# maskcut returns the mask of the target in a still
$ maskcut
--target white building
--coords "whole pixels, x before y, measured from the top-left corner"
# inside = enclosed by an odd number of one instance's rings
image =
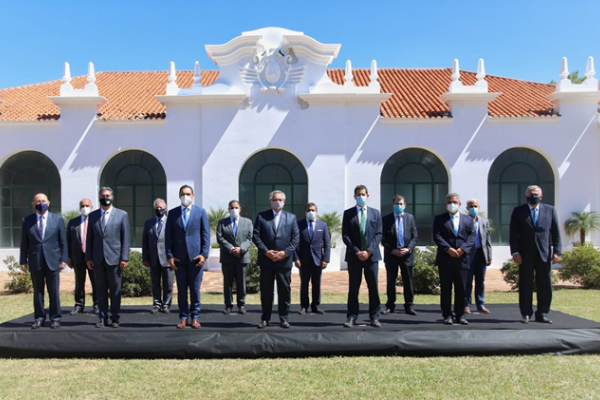
[[[406,196],[409,211],[417,217],[420,245],[431,244],[432,216],[443,211],[446,192],[458,192],[464,201],[475,196],[495,225],[495,267],[508,258],[508,223],[513,207],[524,202],[526,185],[539,184],[544,189],[544,201],[557,207],[561,224],[575,211],[600,210],[598,87],[592,59],[588,60],[585,83],[577,85],[567,79],[568,66],[563,58],[558,85],[553,85],[485,75],[483,60],[479,60],[477,73],[460,71],[456,59],[452,69],[378,69],[374,60],[370,70],[353,70],[349,61],[345,70],[326,69],[341,47],[337,44],[322,44],[300,32],[270,28],[245,33],[223,45],[206,45],[206,50],[220,70],[216,71],[177,71],[172,63],[169,72],[95,72],[91,62],[88,76],[71,78],[68,63],[62,80],[0,90],[0,249],[0,256],[11,253],[19,246],[21,218],[32,211],[30,201],[35,192],[47,192],[54,212],[77,209],[80,198],[96,199],[98,187],[107,185],[115,189],[115,205],[129,212],[134,231],[134,246],[139,245],[144,220],[152,216],[152,200],[157,197],[166,198],[170,207],[178,204],[178,188],[185,183],[195,187],[196,203],[208,209],[227,206],[229,200],[239,198],[246,217],[268,208],[268,193],[277,188],[287,193],[286,209],[302,217],[305,202],[316,202],[320,212],[342,211],[354,204],[353,189],[358,184],[368,185],[370,205],[390,213],[392,196],[396,193]],[[590,238],[600,245],[600,235]]]

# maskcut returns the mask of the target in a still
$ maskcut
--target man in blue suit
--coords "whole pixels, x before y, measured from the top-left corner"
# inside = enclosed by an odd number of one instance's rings
[[[349,328],[355,325],[359,312],[359,292],[362,280],[363,270],[369,293],[369,314],[371,327],[381,327],[379,319],[381,309],[378,288],[378,262],[382,259],[379,248],[382,236],[382,222],[379,210],[367,206],[368,192],[367,186],[359,185],[354,188],[354,197],[356,201],[356,206],[346,210],[343,215],[342,228],[342,238],[347,247],[345,259],[348,264],[349,288],[347,305],[348,309],[347,319],[343,326]]]
[[[455,193],[449,193],[446,197],[445,203],[448,212],[435,216],[433,226],[434,240],[437,246],[436,264],[439,270],[440,282],[440,301],[444,324],[453,326],[452,313],[452,288],[454,284],[454,316],[461,325],[468,325],[468,321],[464,317],[466,299],[465,294],[465,287],[470,267],[470,254],[474,247],[476,239],[476,233],[473,220],[470,216],[459,213],[461,203],[459,195]]]
[[[99,203],[101,208],[90,213],[86,241],[86,261],[88,269],[94,271],[96,284],[99,314],[99,321],[95,328],[103,328],[108,326],[109,295],[110,297],[111,328],[119,328],[120,315],[122,270],[128,267],[130,247],[130,227],[128,213],[113,206],[114,197],[111,187],[102,187],[99,192]]]
[[[36,329],[43,327],[46,317],[44,305],[44,287],[46,286],[49,294],[51,329],[60,328],[61,312],[59,290],[59,273],[65,268],[68,257],[67,244],[64,220],[60,215],[48,212],[50,202],[45,194],[39,193],[33,198],[32,205],[37,212],[24,217],[22,223],[22,232],[20,248],[20,268],[25,272],[29,269],[33,285],[34,301],[34,315],[35,321],[31,328]]]
[[[553,323],[546,317],[550,310],[552,298],[552,274],[551,265],[559,262],[562,251],[559,225],[556,209],[552,206],[540,203],[543,197],[542,189],[538,186],[532,185],[527,188],[526,193],[527,204],[515,207],[511,216],[510,229],[510,249],[514,262],[519,265],[519,305],[522,317],[521,322],[527,324],[533,313],[532,303],[534,274],[536,283],[538,305],[534,321],[544,323]]]
[[[192,321],[190,325],[194,329],[200,329],[199,316],[201,308],[200,291],[204,271],[203,266],[208,256],[210,245],[210,229],[207,215],[204,209],[192,204],[194,197],[193,187],[184,184],[179,191],[181,205],[170,210],[167,219],[165,237],[165,244],[169,265],[175,270],[178,293],[178,306],[180,311],[179,315],[180,321],[177,325],[177,329],[184,329],[189,322],[190,316]],[[188,305],[188,288],[190,293],[190,302]]]
[[[326,223],[317,219],[317,207],[315,203],[309,202],[305,207],[306,219],[298,220],[298,225],[300,237],[299,245],[294,254],[294,262],[296,267],[300,269],[300,277],[301,281],[300,290],[300,296],[301,308],[300,315],[306,314],[309,306],[309,284],[312,279],[312,298],[311,309],[313,313],[320,314],[324,314],[324,311],[319,308],[321,297],[321,277],[323,269],[325,269],[330,261],[331,244],[329,230]]]
[[[283,210],[285,202],[285,195],[282,191],[276,190],[270,193],[271,209],[258,214],[254,226],[253,240],[258,250],[258,264],[260,268],[260,283],[262,316],[257,328],[263,329],[269,326],[273,305],[274,279],[277,281],[278,301],[278,312],[280,320],[280,326],[285,329],[289,329],[290,325],[288,320],[291,298],[291,272],[294,253],[299,243],[299,231],[295,215]]]

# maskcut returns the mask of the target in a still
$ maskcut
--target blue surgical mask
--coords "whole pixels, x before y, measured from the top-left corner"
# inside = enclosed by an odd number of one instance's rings
[[[367,201],[367,197],[363,195],[356,197],[356,201],[357,205],[361,207],[365,206]]]
[[[35,209],[41,213],[45,213],[49,206],[49,204],[47,203],[43,203],[43,202],[35,205]]]
[[[478,214],[478,208],[476,207],[471,207],[469,210],[469,215],[473,217],[477,216]]]
[[[394,211],[396,214],[400,214],[404,212],[405,208],[404,206],[398,204],[394,206]]]

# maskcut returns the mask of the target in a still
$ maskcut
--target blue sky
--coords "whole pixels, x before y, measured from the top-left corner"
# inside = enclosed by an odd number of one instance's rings
[[[321,42],[342,44],[340,54],[330,67],[341,68],[349,58],[355,68],[367,68],[375,58],[380,68],[428,68],[451,67],[453,58],[459,58],[461,69],[475,71],[478,58],[485,58],[487,74],[541,82],[557,81],[561,57],[568,57],[570,70],[584,72],[588,55],[594,56],[600,69],[600,0],[588,0],[568,2],[551,0],[460,1],[399,0],[393,1],[261,1],[103,0],[5,1],[0,8],[0,89],[62,78],[64,61],[70,62],[73,76],[85,74],[88,62],[93,61],[97,71],[167,70],[170,61],[175,61],[177,69],[192,69],[195,61],[200,61],[202,69],[218,69],[206,55],[204,44],[223,44],[245,31],[271,26],[301,31]]]

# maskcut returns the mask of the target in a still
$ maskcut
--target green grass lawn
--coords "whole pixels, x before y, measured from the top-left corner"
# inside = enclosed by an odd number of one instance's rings
[[[333,357],[294,359],[220,360],[144,360],[50,359],[0,360],[0,399],[58,398],[99,399],[205,398],[212,399],[310,399],[333,398],[395,399],[406,398],[433,399],[462,399],[483,398],[506,399],[572,399],[599,398],[600,356],[543,356],[475,357]],[[600,291],[575,289],[554,291],[553,309],[600,322]],[[2,295],[0,299],[0,323],[32,312],[32,295]],[[492,309],[494,303],[515,303],[517,313],[517,293],[486,293],[486,301]],[[323,303],[345,303],[347,296],[340,294],[324,294]],[[221,294],[202,294],[203,303],[221,303]],[[439,303],[438,296],[417,296],[416,303]],[[150,298],[124,299],[123,304],[150,304]],[[64,295],[61,299],[64,305],[72,305],[72,295]],[[258,303],[258,295],[251,295],[248,303]],[[360,301],[368,302],[365,295]]]

